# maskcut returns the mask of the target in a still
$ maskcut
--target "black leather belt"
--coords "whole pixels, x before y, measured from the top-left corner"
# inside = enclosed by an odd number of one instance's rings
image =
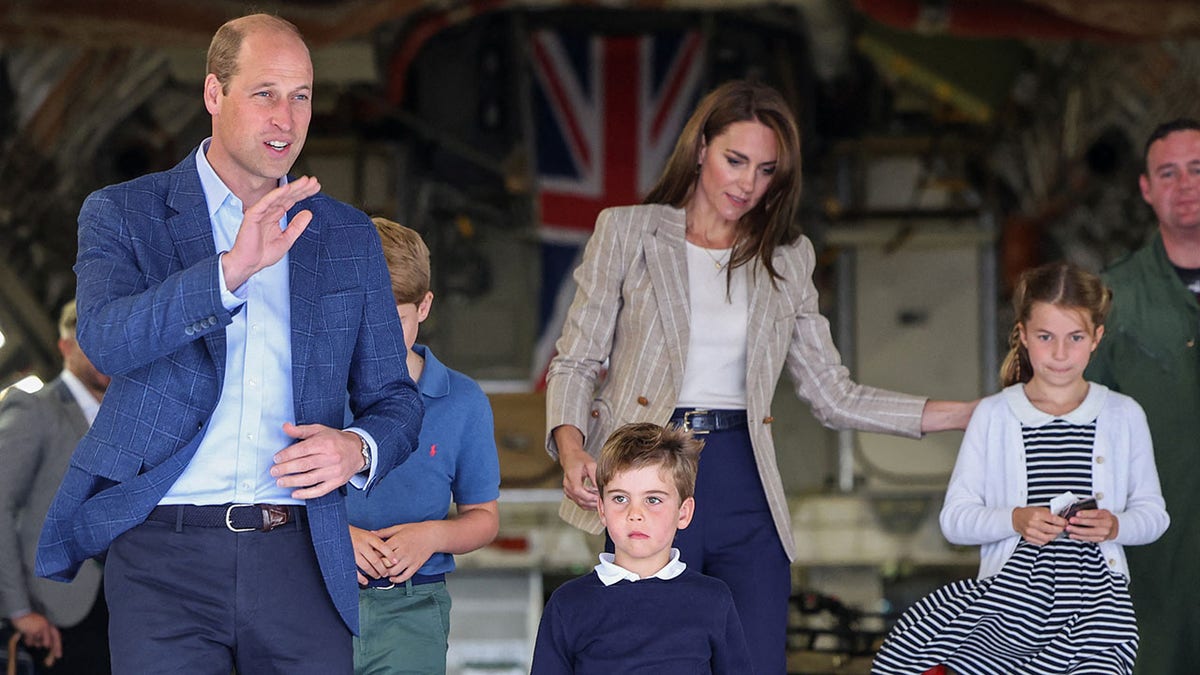
[[[152,509],[146,520],[198,527],[224,527],[234,532],[244,532],[255,531],[268,532],[289,523],[296,523],[298,527],[303,526],[306,513],[304,506],[272,504],[228,504],[207,506],[187,505],[161,505]]]
[[[671,424],[693,434],[701,435],[716,431],[721,431],[744,428],[748,426],[746,410],[676,409],[670,420]]]
[[[404,588],[407,582],[394,583],[387,578],[370,579],[369,583],[365,586],[360,585],[360,588],[366,589],[385,590],[397,587]],[[424,575],[420,574],[414,574],[408,581],[414,586],[442,582],[445,580],[445,574]]]

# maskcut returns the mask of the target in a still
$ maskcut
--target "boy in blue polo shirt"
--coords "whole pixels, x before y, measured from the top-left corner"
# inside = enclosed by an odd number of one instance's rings
[[[450,603],[443,577],[454,569],[453,555],[472,551],[491,543],[498,531],[499,466],[491,410],[487,397],[475,381],[441,364],[427,347],[415,344],[419,325],[428,316],[432,302],[429,250],[416,232],[386,219],[374,218],[391,276],[392,288],[406,341],[408,370],[422,395],[425,411],[418,446],[409,459],[372,488],[368,497],[358,490],[348,491],[346,500],[360,583],[360,635],[354,639],[355,674],[445,673]],[[447,515],[452,499],[457,513]]]
[[[686,432],[649,423],[634,423],[619,427],[605,443],[596,467],[596,481],[600,496],[598,511],[613,543],[614,554],[602,553],[594,572],[565,583],[554,591],[544,610],[536,639],[532,675],[643,673],[665,675],[706,673],[744,675],[753,672],[743,632],[727,584],[687,568],[672,545],[677,529],[687,528],[694,510],[693,492],[701,443]]]

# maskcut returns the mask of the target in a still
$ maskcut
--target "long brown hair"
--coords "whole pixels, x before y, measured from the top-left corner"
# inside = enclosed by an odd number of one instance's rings
[[[758,257],[773,281],[781,278],[772,263],[775,247],[796,242],[800,233],[794,222],[802,181],[799,131],[791,109],[778,91],[764,84],[742,80],[733,80],[720,85],[702,99],[685,125],[663,172],[644,200],[648,204],[667,204],[680,209],[690,200],[696,189],[698,160],[701,148],[736,122],[757,121],[772,129],[778,142],[778,156],[775,172],[761,201],[738,222],[729,270],[744,264]]]
[[[1009,351],[1000,369],[1000,379],[1004,386],[1029,382],[1033,373],[1027,349],[1020,341],[1020,328],[1029,318],[1034,304],[1040,302],[1051,304],[1063,308],[1080,310],[1087,313],[1094,329],[1103,326],[1111,306],[1112,293],[1098,276],[1068,262],[1056,262],[1023,271],[1015,288],[1012,300],[1015,317],[1013,328],[1009,338]]]

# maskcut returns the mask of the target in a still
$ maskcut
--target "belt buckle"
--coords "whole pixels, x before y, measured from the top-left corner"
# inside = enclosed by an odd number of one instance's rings
[[[699,415],[705,415],[710,413],[710,411],[705,409],[696,409],[694,410],[686,411],[683,416],[683,430],[694,435],[708,435],[712,430],[697,430],[692,428],[691,423],[691,417]]]
[[[235,508],[240,508],[244,507],[249,508],[258,508],[253,504],[230,504],[226,510],[225,519],[225,524],[228,530],[232,532],[245,532],[254,531],[260,528],[255,527],[239,528],[235,527],[232,522],[232,513]]]

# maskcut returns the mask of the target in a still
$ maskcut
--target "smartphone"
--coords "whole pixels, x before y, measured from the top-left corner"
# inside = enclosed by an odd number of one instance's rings
[[[1068,520],[1082,510],[1093,510],[1099,508],[1095,497],[1080,500],[1073,503],[1064,508],[1060,515],[1064,518]]]

